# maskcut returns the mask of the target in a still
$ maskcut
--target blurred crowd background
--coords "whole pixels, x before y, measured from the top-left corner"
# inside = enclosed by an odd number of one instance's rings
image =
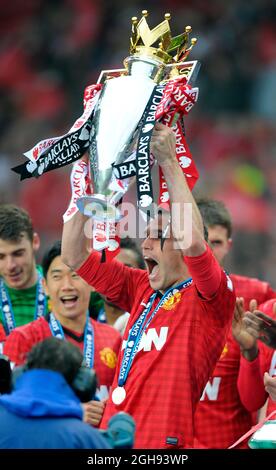
[[[45,174],[39,179],[19,182],[19,176],[10,171],[11,166],[24,162],[23,152],[31,148],[41,139],[64,134],[82,112],[83,89],[89,84],[95,83],[101,70],[121,68],[123,60],[128,54],[132,15],[140,17],[142,9],[149,9],[148,22],[152,28],[162,21],[165,11],[172,14],[171,27],[173,35],[180,34],[186,25],[191,25],[198,42],[189,58],[198,60],[202,63],[197,83],[200,89],[199,101],[186,120],[187,138],[200,173],[200,178],[195,191],[196,195],[214,197],[224,201],[232,214],[234,225],[234,247],[228,264],[229,270],[267,280],[276,288],[276,219],[275,215],[276,185],[276,0],[191,0],[11,0],[0,0],[0,202],[13,202],[28,210],[42,239],[42,251],[52,240],[60,237],[63,213],[67,207],[70,189],[68,183],[69,167]]]

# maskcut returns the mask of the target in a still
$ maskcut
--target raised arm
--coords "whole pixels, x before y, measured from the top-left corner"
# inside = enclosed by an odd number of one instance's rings
[[[174,134],[171,128],[157,122],[152,135],[151,145],[151,149],[163,172],[168,188],[172,210],[172,227],[174,239],[177,241],[179,248],[183,250],[183,255],[188,256],[197,256],[203,253],[206,249],[206,245],[204,239],[203,228],[203,224],[201,216],[186,180],[176,158],[176,143]],[[189,225],[185,219],[189,216],[188,212],[190,212],[192,218],[191,233],[189,233]]]
[[[119,307],[126,311],[130,311],[138,288],[147,277],[146,271],[141,270],[135,270],[126,266],[114,260],[107,263],[101,263],[101,253],[91,250],[91,240],[86,236],[87,232],[92,236],[92,220],[80,213],[76,206],[76,199],[85,193],[87,183],[85,179],[87,172],[87,165],[86,161],[80,160],[73,167],[71,176],[72,196],[69,207],[64,216],[64,225],[62,237],[62,258],[63,262],[79,274],[87,283],[91,285],[100,293],[106,297],[108,301],[115,304]]]
[[[72,196],[68,208],[63,217],[64,223],[62,238],[62,261],[67,265],[74,270],[79,268],[87,258],[89,254],[88,243],[89,241],[85,235],[85,226],[90,223],[89,218],[81,214],[77,209],[76,202],[79,197],[85,194],[87,184],[88,168],[87,158],[86,156],[73,165],[70,180],[71,184]]]
[[[85,216],[78,211],[74,215],[70,220],[64,223],[63,231],[62,236],[62,261],[68,266],[74,270],[76,270],[82,265],[89,255],[88,240],[85,235],[85,224],[90,223],[89,218]]]

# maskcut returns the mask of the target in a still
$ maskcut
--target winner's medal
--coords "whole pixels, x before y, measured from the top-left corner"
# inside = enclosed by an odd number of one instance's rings
[[[112,393],[112,400],[115,405],[119,405],[125,400],[126,396],[126,392],[124,388],[124,387],[119,386],[115,388]]]

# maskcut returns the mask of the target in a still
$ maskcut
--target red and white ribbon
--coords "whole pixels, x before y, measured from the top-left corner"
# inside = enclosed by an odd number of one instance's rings
[[[82,115],[78,118],[70,129],[68,133],[61,136],[46,139],[39,142],[31,149],[23,154],[31,161],[28,163],[30,172],[37,167],[36,162],[45,151],[54,144],[62,138],[66,136],[71,134],[82,127],[88,120],[91,114],[97,103],[102,85],[98,84],[87,86],[84,92],[84,110]],[[89,139],[89,136],[86,137]]]
[[[198,172],[185,138],[180,120],[179,118],[187,114],[192,108],[196,102],[198,97],[198,88],[191,88],[191,86],[187,84],[186,78],[182,77],[168,82],[164,91],[162,100],[156,111],[156,119],[159,119],[164,124],[173,129],[176,139],[176,156],[179,164],[186,178],[189,188],[192,190],[199,176]],[[160,205],[169,203],[169,195],[167,185],[161,168],[159,168],[159,182],[160,188],[158,204]]]
[[[70,179],[71,188],[72,192],[71,199],[68,207],[66,211],[63,216],[64,223],[70,220],[78,210],[76,203],[77,199],[83,196],[91,194],[93,191],[89,174],[89,167],[88,163],[82,160],[79,160],[73,164]]]

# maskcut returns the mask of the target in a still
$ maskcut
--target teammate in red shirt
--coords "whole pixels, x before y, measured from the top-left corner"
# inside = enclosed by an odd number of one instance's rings
[[[98,380],[97,396],[100,401],[92,401],[84,405],[85,411],[85,420],[91,424],[98,425],[108,396],[108,392],[113,380],[117,360],[117,356],[121,342],[120,334],[113,328],[90,319],[87,313],[91,289],[78,275],[62,263],[60,255],[62,245],[58,242],[52,246],[43,258],[43,269],[46,281],[45,290],[50,299],[51,311],[45,318],[38,319],[26,325],[14,329],[7,339],[4,345],[4,352],[14,364],[19,365],[25,362],[27,353],[31,350],[34,345],[48,337],[53,336],[67,340],[79,347],[83,354],[87,366],[95,369]]]
[[[172,130],[158,123],[153,131],[152,151],[163,171],[168,187],[172,207],[178,206],[181,221],[172,215],[171,223],[168,213],[156,217],[148,227],[148,235],[142,246],[147,272],[125,266],[114,260],[108,263],[100,263],[100,254],[93,252],[89,255],[83,228],[88,219],[79,213],[64,224],[63,239],[63,260],[74,269],[110,301],[130,312],[130,319],[126,329],[110,397],[105,410],[101,426],[105,427],[110,417],[120,410],[132,414],[136,424],[135,448],[187,448],[193,446],[193,419],[196,406],[208,378],[222,350],[232,318],[235,298],[232,283],[220,267],[204,239],[202,219],[175,156],[175,139]],[[192,239],[190,246],[183,246],[186,241],[183,228],[184,203],[190,203],[192,219]],[[162,248],[160,238],[165,240]]]
[[[251,351],[245,350],[248,345],[245,341],[253,342],[244,331],[240,331],[240,324],[233,320],[233,332],[230,330],[221,356],[212,375],[206,385],[195,415],[195,447],[204,448],[227,448],[255,424],[252,413],[258,410],[259,406],[254,404],[247,408],[242,401],[238,385],[239,381],[240,367],[243,358],[252,361],[253,367],[258,354],[258,349],[253,346]],[[220,201],[202,199],[197,203],[208,231],[209,242],[218,261],[222,264],[232,244],[231,236],[232,226],[230,214]],[[230,276],[234,285],[237,298],[244,298],[238,300],[237,309],[248,309],[250,300],[255,299],[258,305],[276,295],[268,283],[252,278],[231,274]],[[247,388],[252,395],[252,389],[247,384]],[[243,443],[241,447],[247,447],[247,443]],[[235,338],[232,336],[235,331]]]
[[[251,313],[247,312],[244,317],[244,323],[248,331],[256,340],[259,339],[266,346],[260,349],[260,361],[253,368],[250,362],[244,361],[240,385],[241,395],[247,406],[252,406],[252,401],[257,401],[259,408],[265,403],[268,397],[268,402],[266,412],[266,416],[276,409],[276,324],[276,298],[275,298],[259,306],[258,309]],[[253,396],[247,391],[246,382],[252,382],[258,376],[258,386],[255,388]]]

